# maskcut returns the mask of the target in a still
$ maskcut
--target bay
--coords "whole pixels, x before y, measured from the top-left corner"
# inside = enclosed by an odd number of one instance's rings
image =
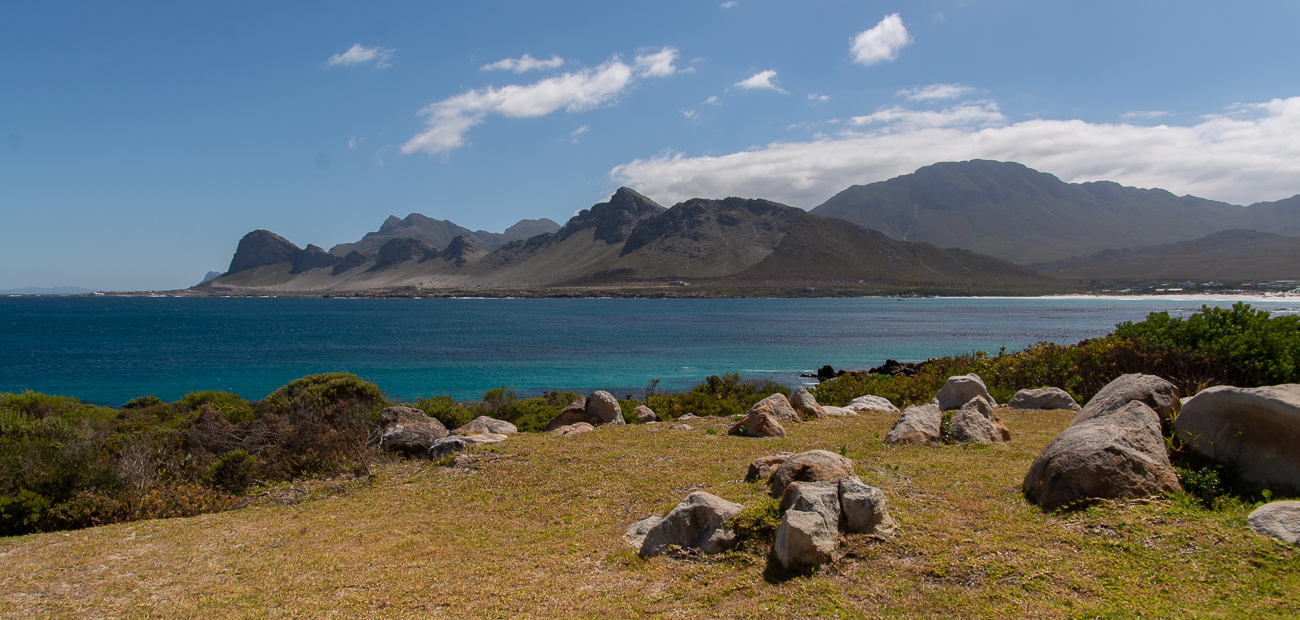
[[[660,389],[684,389],[710,375],[732,372],[794,386],[810,381],[799,377],[823,365],[854,369],[874,367],[889,359],[911,361],[975,351],[1016,350],[1040,341],[1069,343],[1110,333],[1116,323],[1164,310],[1183,316],[1206,304],[1228,306],[1232,299],[1176,298],[679,299],[427,299],[61,297],[0,298],[0,392],[29,390],[73,396],[98,404],[117,405],[146,393],[171,401],[192,390],[217,389],[257,400],[292,379],[317,372],[348,371],[374,382],[392,396],[404,399],[443,394],[462,400],[478,398],[487,389],[506,385],[525,395],[548,389],[609,389],[620,395],[639,392],[652,379],[661,379]],[[1253,306],[1277,312],[1295,312],[1300,300],[1251,300]]]

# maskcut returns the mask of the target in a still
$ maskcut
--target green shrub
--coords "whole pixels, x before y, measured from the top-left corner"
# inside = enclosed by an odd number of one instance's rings
[[[82,490],[70,499],[53,506],[45,516],[45,529],[54,530],[78,529],[126,521],[131,518],[132,511],[129,503],[117,495],[97,490]]]
[[[37,527],[43,520],[52,503],[49,499],[30,490],[22,489],[15,496],[0,497],[0,535],[6,536],[24,534],[36,531]]]
[[[292,410],[301,411],[359,411],[373,419],[377,417],[380,410],[388,404],[378,387],[350,373],[335,372],[311,375],[292,381],[266,397],[266,403],[280,415]]]
[[[488,390],[483,395],[482,400],[478,408],[481,415],[484,415],[498,419],[509,419],[518,396],[513,389],[504,386]]]
[[[123,409],[136,409],[150,407],[165,404],[163,400],[153,395],[148,395],[135,398],[127,402],[123,405]]]
[[[448,396],[440,395],[429,398],[421,399],[409,405],[438,420],[448,429],[455,429],[469,422],[474,417],[467,409]]]
[[[1292,315],[1273,317],[1266,311],[1252,309],[1248,304],[1238,302],[1229,309],[1205,306],[1200,311],[1185,318],[1171,318],[1167,312],[1152,313],[1139,323],[1126,322],[1119,324],[1112,337],[1130,340],[1143,340],[1154,344],[1203,354],[1223,365],[1236,376],[1234,384],[1269,385],[1300,381],[1300,316]]]
[[[516,425],[520,432],[539,432],[545,429],[546,424],[563,409],[563,406],[553,404],[546,398],[530,398],[514,402],[510,410],[505,413],[506,417],[502,418]]]
[[[223,455],[210,467],[203,481],[209,485],[232,494],[241,494],[253,484],[257,461],[244,450],[234,450]]]
[[[222,414],[230,423],[235,424],[252,420],[256,417],[251,405],[239,395],[222,391],[207,390],[189,392],[178,401],[193,410],[200,409],[202,405],[207,404],[214,410]]]

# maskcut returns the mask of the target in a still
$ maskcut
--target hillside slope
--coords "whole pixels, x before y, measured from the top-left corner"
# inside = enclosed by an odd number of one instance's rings
[[[1293,279],[1300,280],[1300,237],[1289,237],[1250,230],[1235,229],[1212,234],[1199,239],[1136,249],[1106,250],[1096,254],[1031,266],[1043,274],[1066,279],[1093,280],[1122,282],[1155,280],[1159,279],[1241,281]]]

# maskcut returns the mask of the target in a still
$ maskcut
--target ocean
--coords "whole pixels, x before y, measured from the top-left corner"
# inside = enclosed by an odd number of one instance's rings
[[[837,368],[866,369],[892,359],[911,361],[975,351],[1016,350],[1041,341],[1068,343],[1108,334],[1119,321],[1140,320],[1151,311],[1191,314],[1205,304],[1228,306],[1232,301],[1180,298],[667,299],[422,299],[88,297],[0,297],[0,393],[27,390],[78,397],[92,403],[115,406],[147,393],[171,401],[193,390],[224,390],[257,400],[291,380],[312,373],[347,370],[373,382],[391,396],[406,399],[443,394],[462,400],[479,398],[488,389],[505,385],[526,396],[552,389],[638,393],[653,379],[660,379],[659,389],[685,389],[710,375],[731,372],[793,386],[816,381],[798,377],[828,363]],[[1300,299],[1251,301],[1256,308],[1296,313]]]

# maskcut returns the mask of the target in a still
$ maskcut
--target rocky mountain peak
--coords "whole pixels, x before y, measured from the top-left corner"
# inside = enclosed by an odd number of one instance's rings
[[[259,229],[246,234],[239,242],[227,273],[235,273],[262,266],[286,262],[293,262],[301,250],[294,244],[281,236],[270,231]]]
[[[575,215],[557,234],[559,239],[563,239],[579,231],[594,228],[594,238],[611,245],[624,242],[638,222],[646,218],[667,210],[652,200],[629,188],[623,187],[616,191],[608,202],[598,204]]]

